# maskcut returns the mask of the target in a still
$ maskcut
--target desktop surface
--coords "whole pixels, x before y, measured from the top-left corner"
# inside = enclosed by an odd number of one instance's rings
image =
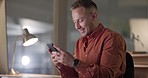
[[[7,75],[1,74],[0,77],[3,78],[61,78],[61,76],[59,75],[53,75],[39,74],[21,74],[13,75],[9,75],[5,74]]]

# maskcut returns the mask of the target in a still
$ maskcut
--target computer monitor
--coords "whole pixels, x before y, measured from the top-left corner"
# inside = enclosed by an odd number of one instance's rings
[[[147,40],[148,42],[147,38],[148,40],[148,34],[147,36],[148,32],[148,29],[147,31],[148,27],[148,19],[146,18],[133,18],[129,20],[131,21],[130,22],[131,34],[132,40],[134,44],[134,50],[138,52],[148,52],[148,45]]]
[[[0,0],[0,74],[7,74],[8,72],[8,62],[7,58],[8,60],[7,47],[7,41],[6,26],[6,22],[5,18],[6,20],[5,15],[5,0]]]

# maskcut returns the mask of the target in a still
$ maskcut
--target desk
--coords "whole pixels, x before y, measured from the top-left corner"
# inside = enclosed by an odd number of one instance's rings
[[[59,75],[52,75],[38,74],[20,74],[16,75],[0,75],[1,78],[61,78],[61,76]]]
[[[135,78],[148,78],[148,54],[146,53],[135,53],[137,54],[131,53],[132,57],[133,57],[134,65],[135,74]]]

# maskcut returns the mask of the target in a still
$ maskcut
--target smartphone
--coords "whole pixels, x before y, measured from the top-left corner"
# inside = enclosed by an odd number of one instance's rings
[[[53,45],[53,43],[48,43],[47,45],[50,50],[52,51],[59,52]]]

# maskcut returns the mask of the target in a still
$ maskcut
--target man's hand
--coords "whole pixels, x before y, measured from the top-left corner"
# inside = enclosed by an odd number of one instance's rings
[[[49,51],[51,54],[51,58],[54,64],[59,68],[63,65],[61,64],[71,67],[73,66],[73,62],[75,58],[69,53],[63,50],[62,50],[59,48],[55,46],[54,47],[60,52],[55,52],[53,51],[52,53],[49,49]]]

